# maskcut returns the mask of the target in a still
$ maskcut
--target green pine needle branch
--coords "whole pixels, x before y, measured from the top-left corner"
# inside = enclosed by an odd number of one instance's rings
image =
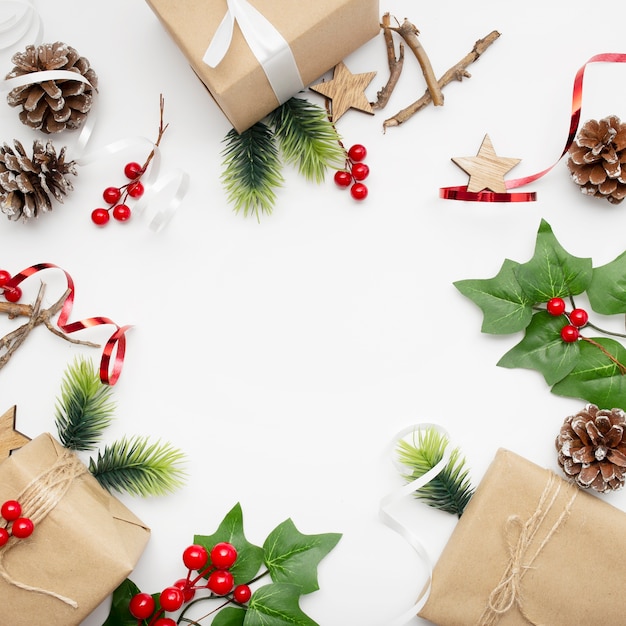
[[[115,406],[111,399],[112,387],[102,384],[93,362],[77,357],[67,369],[62,382],[60,395],[57,399],[55,410],[55,422],[59,438],[64,447],[75,450],[91,450],[95,448],[105,429],[111,423]]]
[[[415,496],[430,506],[456,515],[460,517],[474,492],[469,475],[469,471],[465,466],[465,460],[458,447],[451,451],[449,461],[445,467],[435,478],[415,492]],[[436,429],[431,427],[418,432],[417,442],[410,443],[405,440],[399,440],[397,447],[398,460],[409,469],[409,473],[405,474],[406,481],[410,482],[420,477],[436,465],[443,458],[445,450],[449,443],[448,438]]]
[[[183,468],[184,454],[167,443],[151,443],[147,437],[141,436],[125,437],[105,447],[104,452],[99,452],[96,460],[90,459],[89,470],[107,491],[127,492],[132,495],[146,496],[163,495],[174,491],[183,484],[186,473]]]

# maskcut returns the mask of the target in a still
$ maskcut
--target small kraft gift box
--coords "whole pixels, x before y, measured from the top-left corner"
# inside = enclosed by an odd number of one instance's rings
[[[626,624],[624,589],[626,582],[626,514],[610,504],[510,451],[501,449],[497,453],[454,530],[433,571],[430,595],[418,615],[440,626],[615,626]]]
[[[22,507],[21,515],[34,523],[33,533],[23,539],[13,536],[0,548],[0,622],[12,626],[77,626],[121,583],[134,568],[149,539],[150,530],[117,499],[103,489],[74,452],[66,449],[49,434],[42,434],[15,452],[0,464],[0,503],[15,499]]]
[[[168,0],[146,0],[237,132],[243,132],[314,81],[380,32],[379,0],[231,0],[187,0],[183,2]]]

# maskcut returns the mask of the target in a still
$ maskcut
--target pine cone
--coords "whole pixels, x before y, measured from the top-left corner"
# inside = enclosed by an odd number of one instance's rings
[[[619,489],[624,485],[626,469],[626,414],[621,409],[615,408],[610,410],[600,409],[595,405],[589,404],[575,415],[567,417],[556,439],[556,446],[558,453],[558,463],[566,474],[574,479],[581,488],[591,488],[599,492]]]
[[[14,150],[6,144],[0,147],[0,210],[12,220],[22,219],[24,222],[31,218],[38,217],[39,213],[52,210],[51,196],[62,203],[65,195],[73,189],[71,181],[67,178],[68,174],[76,175],[75,161],[65,161],[65,146],[57,155],[51,140],[45,144],[39,140],[34,141],[32,158],[28,157],[21,143],[14,139]]]
[[[611,204],[619,204],[626,196],[626,124],[622,123],[618,117],[613,115],[599,121],[589,120],[582,127],[569,149],[569,157],[567,163],[573,181],[580,185],[582,192],[590,196],[606,198]]]
[[[89,81],[90,85],[75,80],[61,79],[44,81],[17,87],[10,91],[7,97],[8,104],[13,107],[22,106],[19,116],[23,124],[46,133],[56,133],[68,129],[76,129],[81,127],[92,105],[93,93],[97,86],[97,77],[86,58],[81,56],[73,47],[61,42],[36,46],[28,45],[24,51],[15,54],[12,58],[14,67],[6,79],[46,70],[65,70],[81,74]]]

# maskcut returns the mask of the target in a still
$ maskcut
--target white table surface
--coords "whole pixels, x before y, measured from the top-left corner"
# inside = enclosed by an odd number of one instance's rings
[[[552,395],[538,372],[498,368],[495,363],[520,338],[480,334],[481,312],[452,286],[454,280],[495,276],[505,257],[522,262],[531,258],[540,219],[545,218],[566,250],[603,265],[626,249],[626,207],[585,198],[570,180],[564,161],[525,190],[538,192],[535,203],[467,203],[439,199],[439,187],[467,184],[467,176],[450,158],[475,155],[486,132],[499,155],[523,159],[510,177],[534,174],[556,162],[567,138],[574,74],[595,53],[624,52],[623,8],[602,11],[586,2],[431,2],[381,1],[380,10],[415,23],[438,76],[468,53],[476,40],[496,29],[502,36],[470,69],[471,79],[445,87],[445,106],[426,108],[401,127],[382,132],[382,121],[424,93],[425,84],[415,59],[408,50],[402,78],[387,108],[373,116],[350,110],[337,124],[346,144],[363,143],[368,147],[369,198],[356,204],[329,179],[321,185],[307,182],[288,166],[273,214],[258,220],[233,213],[220,184],[222,140],[230,126],[147,5],[140,0],[110,0],[106,3],[38,0],[46,41],[64,40],[88,58],[99,76],[98,115],[90,148],[135,135],[156,137],[159,93],[163,93],[168,130],[162,142],[162,173],[182,168],[190,175],[190,190],[169,227],[155,234],[142,218],[100,229],[91,224],[89,215],[126,161],[143,158],[118,155],[80,169],[72,196],[31,225],[0,220],[0,266],[14,273],[37,262],[55,263],[71,274],[77,288],[72,320],[101,314],[131,325],[123,374],[114,389],[116,420],[105,441],[127,434],[150,434],[186,451],[189,482],[174,495],[148,499],[121,497],[152,529],[151,541],[131,577],[144,590],[156,592],[182,575],[180,555],[195,533],[210,534],[236,502],[242,503],[247,539],[259,545],[276,525],[290,517],[303,533],[341,532],[344,537],[319,567],[320,590],[303,599],[302,608],[322,626],[382,626],[410,608],[424,581],[424,568],[410,546],[378,519],[379,500],[403,484],[386,453],[395,432],[420,421],[441,424],[465,453],[476,484],[500,446],[508,448],[541,465],[556,469],[554,439],[563,420],[585,402]],[[70,345],[38,327],[0,373],[1,412],[16,404],[18,429],[31,436],[54,429],[54,408],[64,370],[78,353],[98,361],[99,352]],[[626,66],[599,63],[586,70],[582,119],[625,115]],[[400,516],[436,560],[456,521],[410,499],[400,507]],[[388,74],[382,34],[345,59],[351,72],[379,72],[367,92],[372,100]],[[0,106],[1,141],[32,141],[14,109]],[[83,625],[99,626],[108,610],[105,602]],[[624,492],[605,497],[621,509],[626,505]],[[25,284],[25,297],[33,299],[37,280]],[[95,329],[90,336],[104,342],[108,331]],[[322,97],[308,91],[308,98],[322,105]]]

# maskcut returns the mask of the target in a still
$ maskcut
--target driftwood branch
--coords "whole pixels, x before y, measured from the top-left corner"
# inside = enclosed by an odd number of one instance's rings
[[[385,13],[382,18],[381,28],[383,29],[383,34],[386,47],[390,74],[387,82],[377,94],[377,100],[371,103],[372,109],[381,109],[385,107],[399,79],[402,70],[404,59],[404,44],[400,41],[398,58],[396,56],[394,43],[390,25],[390,13]]]
[[[467,71],[467,67],[477,60],[486,50],[491,44],[495,42],[500,35],[499,31],[493,31],[484,38],[477,41],[474,46],[471,52],[467,54],[464,58],[451,68],[437,81],[440,88],[442,88],[454,80],[462,81],[463,78],[470,78],[471,76]],[[414,114],[432,102],[432,98],[429,90],[427,90],[422,97],[392,117],[383,122],[383,129],[398,126],[409,119]]]

